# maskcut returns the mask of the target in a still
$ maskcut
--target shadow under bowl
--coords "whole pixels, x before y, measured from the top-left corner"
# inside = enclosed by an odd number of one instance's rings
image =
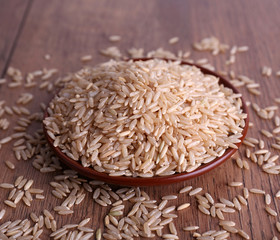
[[[231,157],[238,149],[228,148],[223,155],[206,164],[201,165],[200,167],[195,170],[191,172],[177,173],[167,176],[157,176],[149,178],[137,177],[115,176],[110,176],[109,174],[96,171],[91,167],[83,167],[80,161],[76,161],[70,158],[62,152],[60,148],[54,146],[52,140],[47,133],[47,129],[43,123],[43,128],[47,142],[53,150],[60,160],[63,163],[70,168],[78,172],[82,176],[92,179],[97,180],[116,185],[125,186],[149,186],[164,185],[171,184],[187,180],[204,174],[217,167]],[[184,65],[196,66],[198,68],[205,74],[213,75],[219,78],[219,84],[223,84],[224,86],[233,90],[233,92],[238,94],[239,92],[232,84],[223,77],[214,72],[202,67],[195,64],[190,63],[182,61],[181,64]],[[247,117],[245,121],[245,126],[242,132],[241,142],[236,144],[238,148],[239,148],[245,137],[247,133],[249,125],[249,121],[248,110],[246,106],[245,102],[243,98],[241,98],[242,102],[242,107],[243,113],[247,113]],[[140,60],[145,61],[151,59],[145,58],[139,59],[133,59],[136,61]],[[45,113],[45,118],[48,116],[47,111]]]

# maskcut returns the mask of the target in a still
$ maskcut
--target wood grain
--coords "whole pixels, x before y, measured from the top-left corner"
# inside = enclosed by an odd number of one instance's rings
[[[16,42],[17,38],[20,34],[21,29],[28,11],[30,1],[26,0],[21,1],[19,0],[10,2],[8,1],[1,1],[0,16],[0,30],[1,28],[0,35],[0,73],[3,77],[3,72],[6,66],[9,61],[9,58],[13,52],[16,47]]]
[[[240,89],[246,100],[258,103],[262,107],[274,105],[273,97],[280,97],[279,79],[274,72],[272,77],[266,78],[260,75],[261,67],[265,65],[272,67],[274,71],[280,70],[280,48],[279,44],[280,29],[279,1],[243,0],[230,1],[207,0],[173,1],[167,0],[143,1],[115,0],[93,1],[88,0],[78,1],[74,0],[48,1],[8,1],[1,1],[0,16],[0,71],[2,72],[7,64],[20,69],[25,73],[44,68],[58,68],[60,75],[79,70],[82,66],[80,57],[87,54],[93,54],[92,65],[108,60],[99,54],[99,50],[114,45],[118,46],[124,54],[131,47],[143,48],[148,51],[161,47],[174,52],[191,50],[192,43],[208,36],[216,36],[221,42],[239,46],[246,45],[250,47],[249,52],[238,54],[236,63],[230,66],[224,65],[229,53],[213,57],[209,52],[192,52],[192,59],[208,58],[215,66],[217,70],[233,70],[238,74],[249,76],[261,85],[262,96],[258,97],[248,94],[245,88]],[[183,186],[192,185],[212,194],[217,202],[221,197],[231,199],[242,192],[242,188],[227,187],[227,183],[241,180],[248,189],[253,187],[263,189],[272,196],[280,189],[279,176],[272,176],[264,173],[258,165],[249,162],[250,170],[239,169],[233,160],[228,160],[225,164],[205,175],[189,181],[169,186],[143,188],[154,199],[158,200],[164,195],[177,193]],[[41,174],[32,167],[32,161],[16,161],[11,151],[13,143],[2,146],[0,153],[0,165],[3,169],[0,178],[0,182],[13,182],[20,175],[35,179],[35,187],[43,188],[47,197],[45,201],[34,201],[29,209],[21,204],[13,211],[2,203],[7,197],[8,191],[0,188],[0,210],[6,207],[7,213],[1,223],[5,221],[26,218],[33,211],[39,215],[45,207],[52,211],[53,207],[61,203],[52,196],[49,182],[53,180],[54,174]],[[248,207],[243,206],[240,213],[224,214],[226,219],[235,221],[238,227],[247,232],[252,239],[270,239],[275,235],[280,237],[274,225],[277,219],[270,216],[264,211],[264,197],[251,194]],[[170,205],[178,205],[188,201],[193,206],[181,212],[175,221],[180,239],[192,239],[192,234],[181,230],[185,226],[200,225],[199,233],[212,229],[220,230],[217,218],[211,218],[197,211],[195,199],[185,194],[170,203]],[[93,204],[91,193],[86,198],[82,204],[74,207],[74,214],[70,217],[55,216],[59,226],[69,223],[76,223],[87,217],[93,218],[89,225],[95,229],[104,227],[102,220],[108,210]],[[40,111],[39,102],[48,103],[54,94],[36,88],[29,90],[24,88],[8,89],[5,84],[0,90],[0,100],[5,100],[8,106],[12,106],[21,93],[31,91],[36,98],[28,106],[33,112]],[[248,136],[261,137],[259,130],[263,128],[272,130],[274,126],[271,121],[260,120],[250,108],[250,118],[254,125],[249,131]],[[0,130],[0,139],[12,133],[12,129],[18,117],[12,117],[10,127],[7,131]],[[113,44],[108,41],[108,35],[119,34],[123,38],[119,43]],[[4,164],[5,159],[16,163],[16,170],[7,169]],[[176,35],[181,39],[176,45],[169,45],[167,40]],[[273,198],[271,207],[279,213],[279,199]],[[274,141],[263,137],[267,148]],[[14,9],[15,13],[12,18],[7,9]],[[51,58],[48,62],[44,58],[44,54],[50,54]],[[48,239],[49,231],[44,231],[43,239]],[[244,156],[244,146],[239,150],[240,156]],[[241,239],[236,235],[231,235],[230,239]],[[41,126],[32,126],[30,132]]]

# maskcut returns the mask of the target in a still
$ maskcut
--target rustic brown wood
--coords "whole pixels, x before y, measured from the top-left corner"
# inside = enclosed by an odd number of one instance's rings
[[[256,97],[248,93],[244,87],[240,89],[246,100],[258,103],[262,107],[274,105],[273,97],[280,97],[279,77],[275,77],[275,72],[280,70],[280,48],[279,44],[280,32],[279,1],[246,0],[224,1],[212,0],[170,1],[166,0],[146,1],[115,0],[97,1],[53,0],[47,1],[39,0],[30,2],[26,1],[8,1],[1,1],[0,14],[0,55],[0,72],[8,64],[20,69],[24,73],[43,68],[58,68],[60,75],[78,70],[82,67],[80,57],[87,54],[93,54],[93,60],[89,63],[93,65],[108,59],[99,54],[99,50],[114,45],[118,46],[123,52],[132,47],[143,48],[148,51],[161,47],[174,52],[192,50],[192,59],[208,58],[219,70],[233,70],[238,74],[249,76],[261,85],[262,97]],[[212,194],[216,201],[222,197],[232,200],[236,195],[242,193],[242,187],[235,188],[226,186],[230,181],[242,181],[247,188],[259,188],[274,196],[280,188],[279,177],[265,174],[260,167],[248,160],[250,170],[239,169],[232,159],[218,168],[198,178],[181,183],[167,186],[143,188],[152,198],[158,200],[164,195],[177,193],[183,186],[192,185]],[[14,211],[2,203],[7,198],[8,190],[0,189],[0,209],[7,208],[7,213],[0,223],[12,220],[27,218],[32,211],[40,215],[45,207],[53,212],[53,207],[61,203],[52,196],[49,184],[55,174],[41,174],[32,167],[32,161],[17,161],[12,154],[12,143],[4,145],[0,151],[1,170],[0,182],[13,182],[19,174],[35,180],[34,187],[44,188],[45,201],[34,200],[30,208],[25,207],[21,202]],[[264,209],[264,196],[250,194],[248,207],[243,205],[241,213],[224,214],[226,219],[235,221],[237,226],[249,234],[252,239],[270,239],[274,236],[280,236],[275,227],[277,218],[269,216]],[[195,198],[183,193],[178,200],[171,200],[170,206],[190,202],[191,207],[178,213],[179,217],[175,221],[180,239],[192,239],[192,234],[182,230],[184,226],[200,225],[199,233],[212,229],[220,230],[217,218],[210,218],[197,210]],[[249,52],[237,54],[237,59],[235,64],[226,67],[225,62],[229,56],[228,52],[215,57],[207,52],[196,52],[191,49],[192,43],[212,35],[217,37],[224,43],[241,46],[247,44],[250,48]],[[69,223],[76,223],[87,217],[93,218],[89,225],[95,229],[99,227],[104,228],[103,219],[108,210],[93,204],[92,194],[88,194],[81,205],[74,207],[74,214],[70,216],[55,216],[59,226]],[[0,101],[5,99],[8,106],[12,106],[21,93],[31,91],[36,97],[28,106],[33,112],[41,110],[37,103],[43,102],[48,103],[54,94],[37,88],[29,89],[21,88],[9,89],[5,85],[0,87]],[[264,139],[267,149],[274,140],[263,137],[258,130],[263,129],[271,130],[275,127],[271,121],[261,120],[250,108],[250,118],[254,125],[247,135]],[[18,116],[8,117],[12,123],[7,131],[0,130],[0,139],[11,134]],[[273,68],[273,75],[268,78],[261,76],[261,68],[264,64]],[[115,44],[109,42],[107,37],[114,34],[122,35],[122,40]],[[4,163],[8,159],[17,165],[15,170],[7,169]],[[271,207],[279,213],[279,200],[273,197]],[[168,41],[172,36],[177,36],[181,39],[174,45],[169,45]],[[49,231],[45,230],[42,239],[49,239]],[[44,58],[44,54],[50,54],[51,58],[48,62]],[[232,234],[230,239],[240,239],[238,235]],[[30,128],[31,132],[41,126],[37,125]],[[238,151],[244,156],[245,147]],[[8,14],[14,8],[14,15]],[[272,150],[276,155],[280,152]]]
[[[9,58],[16,47],[16,42],[17,38],[20,34],[21,29],[28,11],[30,1],[25,0],[21,1],[19,0],[10,2],[8,1],[1,1],[0,16],[0,30],[1,28],[0,35],[0,74],[3,75],[3,71],[5,67],[9,61]]]

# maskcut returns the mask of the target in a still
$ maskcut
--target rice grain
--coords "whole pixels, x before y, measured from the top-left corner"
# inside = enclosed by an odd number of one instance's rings
[[[6,210],[4,209],[3,208],[0,212],[0,220],[5,216]]]
[[[238,230],[238,234],[243,238],[249,240],[250,238],[248,234],[242,230]]]
[[[236,187],[243,186],[243,183],[241,182],[230,182],[228,185],[232,187]]]
[[[11,161],[7,160],[5,162],[6,166],[12,170],[16,169],[15,168],[15,166]]]
[[[170,39],[169,40],[169,44],[173,45],[174,44],[178,42],[179,40],[179,38],[178,37],[174,37]]]
[[[81,58],[82,63],[83,62],[87,62],[92,60],[92,55],[86,55],[82,57]]]
[[[109,41],[112,42],[117,42],[121,40],[121,36],[117,35],[112,35],[109,37]]]
[[[13,202],[9,200],[5,200],[4,203],[8,206],[14,208],[16,208],[16,204]]]
[[[265,206],[265,210],[272,216],[276,216],[275,217],[277,216],[277,212],[268,206]]]
[[[190,203],[187,203],[183,204],[177,207],[177,211],[178,211],[188,208],[190,205]]]
[[[250,192],[256,194],[265,194],[265,191],[264,191],[260,189],[253,188],[249,189]]]
[[[197,194],[202,191],[202,188],[200,187],[198,188],[197,188],[189,192],[189,196],[193,196]]]

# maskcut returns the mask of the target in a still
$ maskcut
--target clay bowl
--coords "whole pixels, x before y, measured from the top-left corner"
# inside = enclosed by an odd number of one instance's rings
[[[177,173],[173,175],[167,176],[159,176],[148,178],[135,177],[117,176],[110,176],[106,173],[102,173],[97,171],[90,167],[83,167],[81,163],[70,158],[63,153],[60,148],[53,146],[53,141],[48,135],[45,126],[43,126],[44,131],[46,139],[49,144],[62,163],[63,163],[68,167],[76,171],[81,175],[90,179],[100,180],[111,184],[123,186],[146,186],[165,185],[188,180],[189,179],[197,177],[210,171],[214,169],[227,160],[238,150],[229,147],[222,156],[215,159],[211,162],[207,164],[202,165],[198,168],[192,172],[184,173]],[[204,74],[208,74],[213,75],[219,78],[219,83],[224,85],[224,86],[232,89],[234,93],[239,93],[237,89],[228,81],[223,77],[214,72],[204,68],[197,65],[186,62],[180,63],[184,65],[189,65],[198,67]],[[236,144],[239,148],[246,135],[248,129],[249,123],[249,117],[247,117],[245,126],[242,133],[243,135],[240,143]],[[248,110],[245,103],[244,99],[242,99],[243,107],[242,105],[243,112],[248,114]],[[138,60],[149,60],[145,58],[141,59],[135,59]],[[45,118],[49,115],[45,112]]]

